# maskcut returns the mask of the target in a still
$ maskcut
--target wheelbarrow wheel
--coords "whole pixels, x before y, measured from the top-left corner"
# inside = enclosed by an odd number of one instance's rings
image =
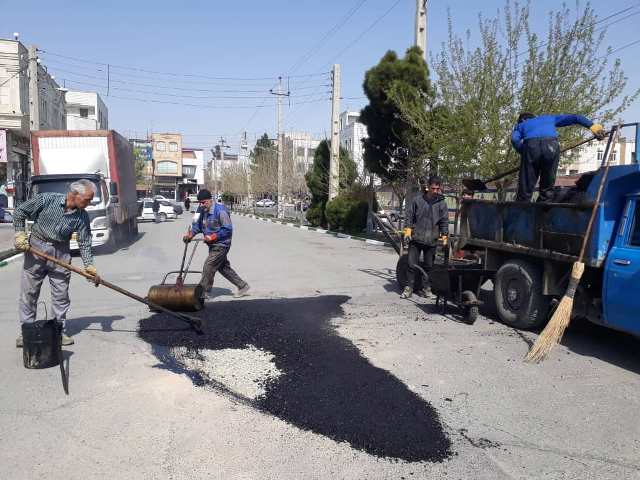
[[[479,306],[476,304],[472,305],[463,305],[463,318],[464,322],[471,325],[475,323],[479,314]],[[474,293],[470,291],[463,291],[461,294],[461,298],[464,303],[471,302],[476,302],[477,299]]]

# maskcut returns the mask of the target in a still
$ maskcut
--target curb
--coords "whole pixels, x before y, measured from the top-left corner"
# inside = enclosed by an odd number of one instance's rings
[[[6,258],[1,261],[0,262],[0,268],[5,266],[18,260],[23,257],[24,253],[21,252],[14,255],[10,257]]]
[[[317,233],[326,234],[339,238],[360,241],[370,245],[381,246],[391,248],[392,246],[390,243],[351,235],[310,226],[303,225],[299,225],[286,221],[280,221],[276,219],[261,217],[255,215],[238,212],[231,212],[235,215],[256,219],[256,220],[269,222],[306,231],[312,231]]]

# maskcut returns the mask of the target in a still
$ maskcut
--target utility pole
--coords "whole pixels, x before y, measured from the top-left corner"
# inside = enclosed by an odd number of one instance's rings
[[[331,200],[339,194],[339,151],[340,147],[339,126],[341,78],[340,77],[340,64],[334,64],[332,72],[332,105],[330,157],[329,182],[329,200]]]
[[[282,98],[291,95],[289,91],[285,93],[282,90],[282,78],[281,75],[278,79],[278,89],[275,93],[271,88],[270,93],[276,95],[277,101],[277,136],[278,140],[277,159],[277,218],[284,218],[283,191],[283,159],[284,137],[282,130]]]
[[[30,130],[35,131],[40,129],[40,108],[38,82],[38,66],[37,47],[33,45],[28,47],[28,62],[29,84],[29,100]]]
[[[426,33],[427,27],[427,0],[416,0],[415,34],[415,46],[420,47],[425,57],[427,56],[427,37]]]

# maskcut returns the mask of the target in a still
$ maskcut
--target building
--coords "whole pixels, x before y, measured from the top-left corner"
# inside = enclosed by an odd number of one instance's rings
[[[178,191],[178,184],[182,179],[183,175],[182,170],[182,135],[174,133],[152,133],[153,180],[153,195],[161,195],[176,200]]]
[[[339,133],[341,146],[347,150],[356,164],[359,177],[364,177],[364,150],[362,140],[368,137],[367,130],[365,125],[359,122],[360,112],[346,111],[339,115]]]
[[[313,163],[315,152],[321,140],[313,138],[311,134],[300,132],[290,132],[284,134],[284,144],[283,157],[293,159],[296,170],[303,174],[307,172]]]
[[[182,182],[179,186],[178,191],[178,199],[183,200],[189,195],[196,194],[200,189],[204,187],[205,177],[205,171],[204,150],[192,148],[182,148]]]
[[[37,50],[35,46],[25,47],[19,40],[0,39],[0,132],[0,191],[8,195],[10,208],[26,198],[26,186],[31,174],[30,155],[30,131],[35,130],[66,129],[66,123],[64,93],[37,57]]]
[[[607,143],[607,140],[591,142],[581,148],[572,162],[565,165],[561,165],[558,172],[559,175],[570,175],[582,173],[598,169],[602,163]],[[618,142],[613,146],[613,150],[610,154],[610,165],[623,165],[637,162],[636,153],[636,143],[624,137],[620,137]]]
[[[138,178],[136,185],[136,187],[138,198],[142,198],[150,196],[153,190],[153,152],[152,141],[149,139],[128,139],[136,158],[141,158],[144,162],[143,178]]]
[[[67,91],[65,95],[66,107],[66,121],[68,130],[108,130],[108,109],[98,94],[94,92]]]

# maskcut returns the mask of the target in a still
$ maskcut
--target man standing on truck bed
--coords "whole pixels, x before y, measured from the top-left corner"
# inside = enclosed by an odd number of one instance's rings
[[[203,233],[204,241],[209,247],[209,255],[205,261],[200,284],[205,292],[210,293],[213,283],[215,274],[218,270],[227,280],[236,286],[238,290],[233,296],[237,298],[248,295],[249,285],[243,280],[238,275],[231,267],[227,256],[231,247],[232,233],[233,229],[230,217],[224,205],[213,201],[210,191],[202,188],[197,195],[197,199],[200,205],[188,232],[183,238],[183,242],[190,242],[196,234]]]
[[[95,186],[91,181],[85,179],[70,183],[67,194],[55,193],[40,193],[17,207],[14,212],[15,246],[18,250],[25,251],[21,282],[21,292],[19,302],[19,318],[21,323],[34,322],[36,318],[37,304],[42,283],[46,275],[49,277],[52,311],[57,321],[63,323],[62,345],[71,345],[75,341],[65,333],[66,316],[70,305],[69,292],[70,271],[52,264],[28,251],[30,244],[38,250],[67,263],[72,263],[69,244],[72,234],[76,231],[79,249],[86,272],[94,277],[97,285],[98,277],[91,250],[92,239],[89,217],[85,209],[93,199]],[[30,239],[26,236],[25,220],[33,220]],[[23,347],[21,334],[15,343],[18,348]]]
[[[442,238],[445,243],[448,235],[448,208],[444,197],[440,192],[442,183],[439,177],[432,176],[424,184],[424,193],[415,197],[407,216],[407,223],[404,232],[404,236],[409,239],[408,262],[408,284],[403,291],[401,298],[410,298],[414,290],[416,275],[421,275],[414,265],[419,264],[421,252],[424,257],[423,264],[427,269],[433,266],[438,238]],[[426,298],[429,289],[428,278],[424,278],[423,293]]]
[[[546,201],[550,199],[555,181],[560,154],[556,128],[570,126],[578,124],[590,129],[597,138],[604,138],[604,130],[602,125],[594,123],[584,116],[569,114],[536,116],[531,113],[525,112],[520,114],[511,136],[512,145],[521,154],[521,162],[516,201],[530,201],[536,184],[540,180],[538,201]]]

